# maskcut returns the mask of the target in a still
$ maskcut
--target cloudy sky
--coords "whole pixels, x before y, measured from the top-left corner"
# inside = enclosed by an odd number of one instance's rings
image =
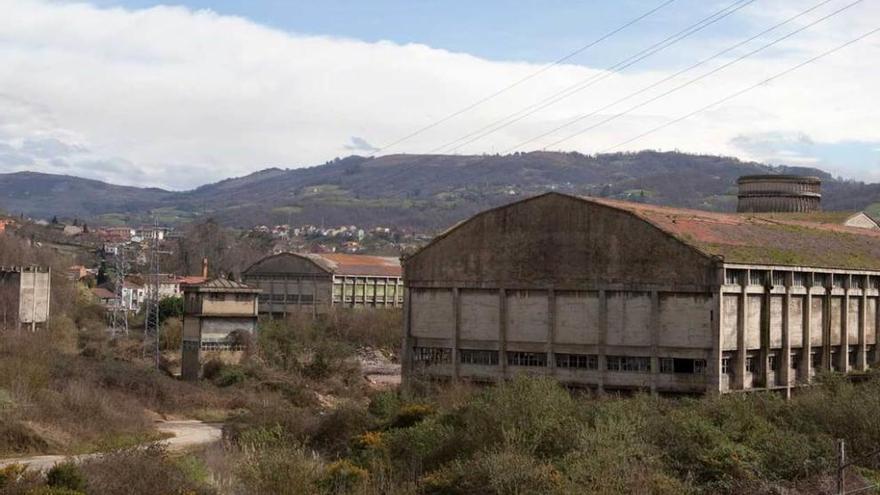
[[[423,153],[438,150],[470,154],[549,148],[582,151],[657,149],[730,155],[767,162],[817,166],[848,178],[880,182],[880,32],[724,103],[616,148],[612,148],[880,27],[880,0],[795,0],[673,0],[649,16],[548,70],[549,64],[666,2],[662,0],[583,1],[539,0],[500,1],[428,0],[218,1],[194,0],[169,5],[147,0],[96,0],[92,2],[0,0],[0,172],[28,170],[78,175],[117,183],[183,189],[272,166],[301,168],[351,154]],[[608,69],[730,5],[731,14],[617,72]],[[532,78],[473,108],[392,146],[387,146],[528,76]],[[675,77],[669,77],[808,9],[814,10]],[[740,57],[806,27],[774,45],[738,61]],[[490,133],[480,133],[505,119],[517,120]],[[575,124],[551,132],[579,117]]]

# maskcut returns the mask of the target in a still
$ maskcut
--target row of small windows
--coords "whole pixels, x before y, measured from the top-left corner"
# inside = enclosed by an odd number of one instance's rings
[[[707,366],[705,359],[659,358],[660,373],[691,374],[705,374]],[[607,371],[651,372],[651,358],[643,356],[606,356],[606,367]],[[599,370],[599,356],[595,354],[580,354],[554,353],[556,367],[569,369]],[[451,348],[416,347],[412,350],[414,362],[426,365],[434,365],[449,364],[453,361]],[[507,365],[525,367],[548,367],[548,353],[538,352],[507,351]],[[486,350],[460,349],[458,353],[461,364],[494,366],[499,364],[499,351]]]
[[[848,287],[863,289],[869,288],[874,289],[880,288],[880,277],[860,275],[817,273],[791,272],[791,284],[795,287],[803,287],[807,286],[841,288],[847,287],[847,280],[850,280]],[[748,273],[748,285],[759,286],[771,285],[777,287],[785,286],[788,272],[779,271],[728,269],[725,272],[725,285],[743,285]]]
[[[762,365],[759,353],[749,353],[746,357],[745,368],[747,373],[756,374],[762,372]],[[822,347],[813,347],[810,352],[811,369],[818,370],[824,368],[823,363]],[[781,367],[781,355],[779,351],[771,351],[767,357],[767,366],[769,372],[778,372]],[[722,374],[735,375],[733,352],[722,357],[721,368]],[[798,349],[791,352],[789,359],[789,367],[793,370],[799,370],[802,362],[802,351]],[[840,359],[840,348],[832,348],[830,358],[831,368],[838,371],[842,370]],[[859,365],[858,358],[858,349],[850,346],[847,356],[848,367],[855,367]],[[866,357],[874,354],[875,346],[870,345],[866,347]]]
[[[314,301],[314,296],[310,294],[260,294],[259,298],[259,302],[264,303],[277,303],[312,304]]]
[[[253,301],[253,294],[245,293],[225,294],[227,293],[216,293],[212,292],[206,294],[206,299],[212,301],[229,301],[233,300],[239,302]]]

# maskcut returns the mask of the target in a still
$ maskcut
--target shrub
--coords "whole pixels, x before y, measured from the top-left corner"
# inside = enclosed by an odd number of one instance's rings
[[[161,324],[160,339],[160,349],[165,350],[176,351],[181,349],[182,344],[183,326],[181,319],[177,318],[168,318]]]
[[[555,467],[523,453],[505,450],[497,452],[484,452],[467,461],[457,461],[440,470],[425,477],[421,481],[422,494],[430,495],[463,495],[476,493],[485,494],[544,494],[559,493],[564,490],[564,480]]]
[[[401,407],[390,426],[394,428],[404,428],[412,426],[417,423],[434,414],[435,414],[435,411],[431,406],[423,404],[412,404]]]
[[[71,461],[67,461],[54,465],[47,473],[47,484],[52,487],[66,489],[74,491],[84,491],[86,483],[82,473],[77,464]]]
[[[340,405],[331,411],[321,416],[320,421],[310,443],[314,447],[323,452],[333,455],[349,454],[352,443],[360,433],[373,427],[374,423],[366,409],[359,405],[348,402]]]
[[[212,489],[190,479],[185,471],[168,458],[162,445],[153,444],[145,448],[137,448],[112,452],[97,458],[87,460],[82,463],[81,469],[86,479],[86,492],[107,495],[122,495],[146,493],[183,493],[196,495],[213,493]]]
[[[244,382],[247,378],[246,372],[241,368],[237,366],[228,366],[223,366],[213,379],[212,378],[213,383],[219,387],[227,387]]]
[[[326,491],[330,493],[346,494],[351,493],[357,489],[363,487],[367,482],[369,478],[369,474],[367,470],[355,465],[351,462],[347,460],[341,460],[328,465],[318,483],[318,485]]]
[[[226,365],[219,359],[215,358],[211,358],[203,365],[202,370],[202,375],[204,379],[208,380],[212,380],[216,378],[224,367]]]
[[[313,495],[318,492],[318,484],[322,477],[322,465],[318,457],[300,445],[294,444],[290,446],[246,451],[239,463],[236,473],[241,487],[241,493],[250,493],[260,495]]]
[[[518,376],[512,380],[485,390],[455,414],[467,443],[474,450],[492,448],[499,445],[508,445],[525,453],[549,456],[566,452],[574,445],[570,432],[575,429],[579,413],[576,403],[569,393],[553,379]]]

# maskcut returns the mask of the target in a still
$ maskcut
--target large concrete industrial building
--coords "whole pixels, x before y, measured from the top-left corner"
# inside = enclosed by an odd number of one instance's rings
[[[49,267],[33,266],[13,266],[9,267],[0,267],[0,329],[18,329],[24,327],[34,330],[48,321],[50,312],[51,288],[51,271]]]
[[[335,253],[308,254],[282,253],[264,258],[246,269],[242,275],[244,282],[261,289],[260,312],[277,316],[283,316],[300,312],[319,314],[327,313],[332,307],[400,307],[403,303],[403,287],[400,262],[398,258]]]
[[[405,308],[404,375],[492,382],[522,372],[553,376],[572,386],[611,390],[635,389],[676,393],[723,393],[728,391],[782,389],[808,383],[821,370],[862,371],[880,360],[878,341],[880,284],[880,231],[758,213],[723,214],[549,193],[483,212],[445,232],[404,262]]]

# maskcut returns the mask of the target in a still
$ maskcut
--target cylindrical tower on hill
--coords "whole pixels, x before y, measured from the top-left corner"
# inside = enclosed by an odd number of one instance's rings
[[[738,181],[738,212],[812,212],[821,210],[821,181],[818,177],[786,175],[753,175],[740,177]]]

